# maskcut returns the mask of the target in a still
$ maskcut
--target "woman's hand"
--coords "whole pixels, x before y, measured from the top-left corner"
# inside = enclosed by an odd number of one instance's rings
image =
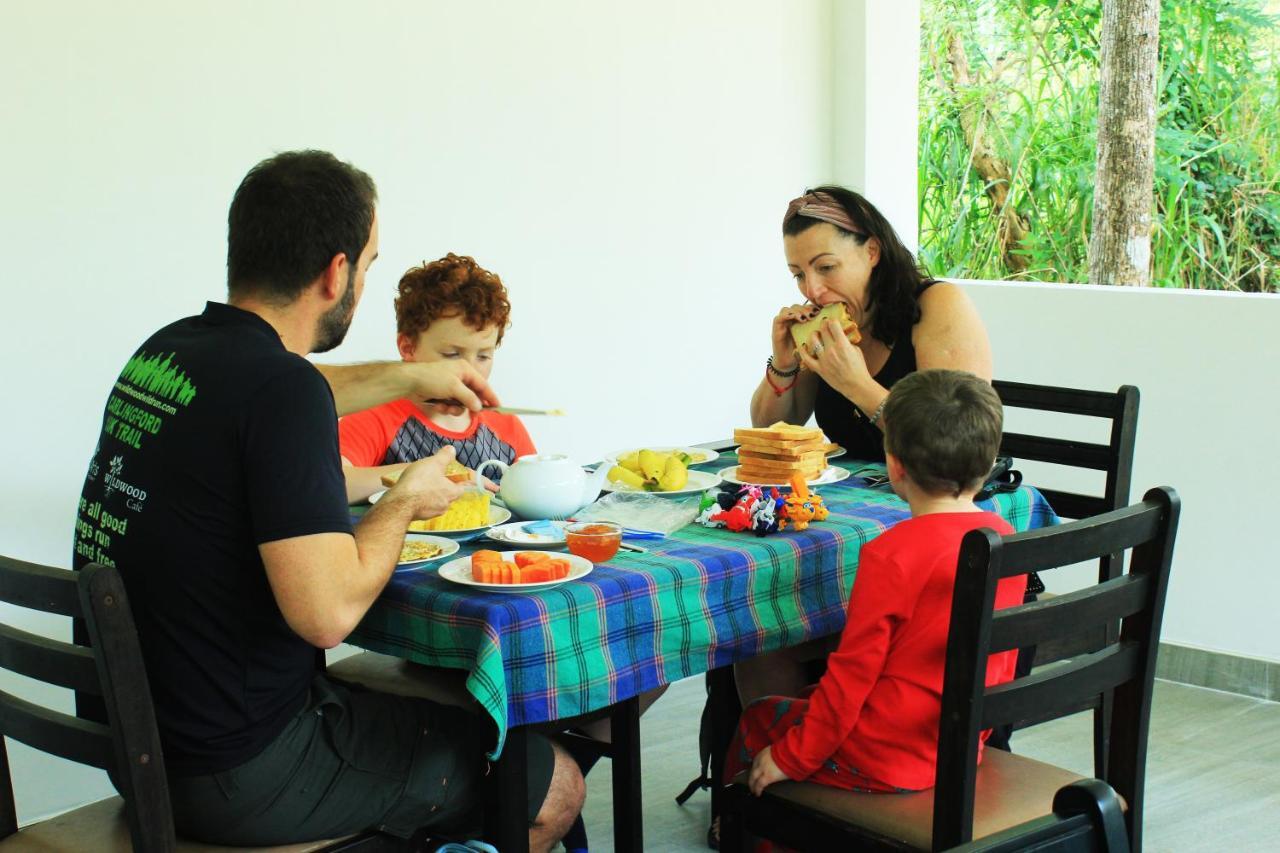
[[[830,386],[850,399],[854,399],[858,389],[873,381],[861,348],[851,342],[834,319],[827,318],[810,338],[808,347],[799,349],[800,360],[805,367],[818,375]]]
[[[753,760],[748,777],[748,787],[754,795],[760,796],[765,788],[774,783],[787,780],[790,778],[781,770],[772,758],[770,746],[761,751]]]
[[[780,310],[773,320],[772,327],[772,353],[774,366],[781,371],[787,371],[795,366],[795,345],[790,333],[791,327],[797,323],[810,319],[820,310],[820,306],[806,303],[788,306]]]

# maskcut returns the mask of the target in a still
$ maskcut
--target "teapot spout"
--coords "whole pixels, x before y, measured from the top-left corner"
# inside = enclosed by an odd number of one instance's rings
[[[582,507],[587,506],[595,501],[604,487],[608,471],[617,463],[613,458],[606,458],[591,472],[587,474],[582,496]]]

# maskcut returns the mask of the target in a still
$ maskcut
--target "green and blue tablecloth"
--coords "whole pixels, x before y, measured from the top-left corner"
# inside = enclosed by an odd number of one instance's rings
[[[426,664],[469,670],[467,687],[498,724],[500,752],[508,727],[564,718],[600,709],[655,687],[768,651],[838,632],[842,627],[861,546],[909,515],[906,505],[885,487],[866,489],[867,464],[835,459],[857,474],[842,482],[816,487],[830,510],[829,518],[798,533],[790,530],[764,537],[691,524],[664,540],[645,540],[646,554],[622,552],[580,580],[528,595],[486,593],[442,580],[432,568],[397,573],[348,642],[364,648]],[[1034,488],[1023,487],[985,503],[1020,531],[1057,523],[1052,509]],[[714,471],[737,462],[731,453],[707,467]],[[487,545],[483,541],[464,544],[460,557]]]

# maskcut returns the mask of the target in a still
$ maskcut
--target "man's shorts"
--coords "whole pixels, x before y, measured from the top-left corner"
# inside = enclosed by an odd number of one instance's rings
[[[271,845],[338,837],[374,828],[406,838],[422,827],[447,834],[477,832],[482,820],[483,781],[489,766],[484,754],[495,744],[496,728],[487,717],[425,700],[366,691],[316,676],[306,705],[258,756],[231,770],[195,777],[174,777],[169,780],[177,829],[181,836],[209,843],[251,846]],[[532,824],[550,787],[555,757],[549,740],[530,734],[528,738],[528,816]]]

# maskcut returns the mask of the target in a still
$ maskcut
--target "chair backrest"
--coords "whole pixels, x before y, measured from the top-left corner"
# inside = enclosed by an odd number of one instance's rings
[[[1058,515],[1064,518],[1079,519],[1127,506],[1129,498],[1139,403],[1139,391],[1135,386],[1123,385],[1115,392],[1101,392],[996,380],[992,383],[1006,408],[1019,408],[1104,419],[1111,421],[1110,438],[1107,444],[1006,432],[1002,437],[1000,453],[1018,460],[1030,460],[1105,472],[1105,484],[1100,496],[1037,486]]]
[[[176,843],[160,741],[138,640],[119,572],[94,563],[75,573],[0,556],[0,600],[21,607],[85,620],[92,648],[88,648],[36,635],[7,624],[0,624],[0,667],[43,682],[101,698],[107,710],[108,725],[81,718],[0,691],[0,734],[69,760],[109,770],[125,799],[134,851],[173,851]],[[8,755],[0,739],[0,837],[8,837],[18,830]]]
[[[1140,504],[1068,524],[1002,537],[987,529],[972,531],[962,540],[953,599],[943,690],[933,828],[935,850],[971,840],[979,733],[998,725],[1050,719],[1088,707],[1098,707],[1109,693],[1115,692],[1105,779],[1128,803],[1127,822],[1131,848],[1140,850],[1146,748],[1158,641],[1181,503],[1172,488],[1150,490]],[[1032,571],[1043,572],[1117,552],[1131,552],[1128,573],[1067,594],[993,612],[997,584],[1001,579]],[[1111,624],[1120,621],[1120,632],[1098,650],[988,689],[984,685],[988,655],[1050,641],[1091,626]]]
[[[1114,790],[1108,784],[1096,779],[1085,779],[1061,788],[1054,797],[1052,814],[954,848],[950,853],[1023,853],[1034,850],[1038,853],[1129,853],[1122,805]]]

